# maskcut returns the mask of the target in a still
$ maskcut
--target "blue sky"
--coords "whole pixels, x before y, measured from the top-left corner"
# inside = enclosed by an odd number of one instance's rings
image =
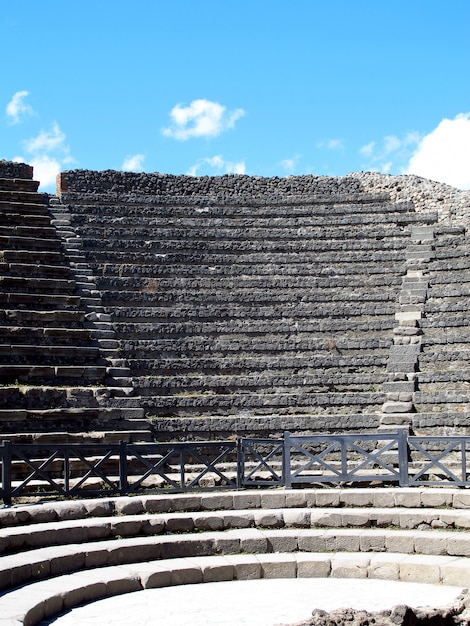
[[[213,176],[230,172],[264,176],[281,176],[302,174],[343,175],[354,171],[371,170],[394,174],[413,173],[464,188],[470,188],[470,2],[466,0],[129,0],[23,0],[19,2],[0,0],[0,15],[2,70],[0,77],[0,158],[32,163],[43,190],[53,191],[55,173],[68,169],[109,169]]]

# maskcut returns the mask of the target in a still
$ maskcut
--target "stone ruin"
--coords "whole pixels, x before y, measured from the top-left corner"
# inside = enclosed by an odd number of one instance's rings
[[[0,413],[2,438],[18,442],[102,442],[224,438],[238,435],[277,436],[287,429],[297,434],[384,431],[404,428],[421,435],[469,434],[469,245],[470,193],[418,178],[359,173],[340,178],[310,176],[268,179],[235,175],[214,178],[83,171],[64,172],[59,178],[57,196],[38,193],[31,166],[0,161],[0,278],[1,282]],[[358,577],[470,586],[469,496],[467,490],[449,489],[323,489],[267,490],[64,501],[0,508],[0,614],[9,623],[32,625],[85,601],[156,586],[260,577]],[[315,611],[308,624],[469,624],[470,598],[464,593],[453,606],[413,612],[405,606],[374,614],[346,610],[330,613]]]
[[[0,410],[2,436],[18,442],[202,440],[242,436],[280,436],[284,430],[306,434],[409,429],[416,434],[469,434],[470,354],[470,251],[467,231],[470,215],[470,193],[415,177],[361,173],[340,177],[306,176],[267,178],[238,175],[199,177],[74,170],[59,175],[56,196],[38,193],[31,166],[1,161],[0,166],[1,311]]]

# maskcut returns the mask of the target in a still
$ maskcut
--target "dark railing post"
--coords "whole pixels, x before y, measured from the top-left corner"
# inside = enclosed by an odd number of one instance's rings
[[[186,481],[186,477],[185,458],[185,449],[181,447],[180,452],[180,486],[181,490],[184,490]]]
[[[243,484],[244,471],[245,465],[245,455],[243,442],[243,438],[237,438],[236,444],[237,452],[237,488],[241,488]]]
[[[464,485],[464,486],[468,486],[467,473],[467,461],[466,456],[467,458],[466,450],[467,440],[466,436],[461,439],[461,451],[462,449],[461,456],[462,456],[461,460],[462,466],[461,465],[462,471],[462,481]]]
[[[348,481],[348,461],[347,457],[348,447],[348,442],[346,437],[342,436],[340,440],[341,462],[341,481]]]
[[[64,455],[63,464],[63,480],[65,495],[69,495],[70,487],[70,452],[68,447],[65,447],[63,457]]]
[[[399,429],[397,433],[398,447],[399,480],[399,486],[405,487],[409,486],[409,471],[408,462],[409,450],[408,441],[406,433],[404,429]]]
[[[284,435],[283,456],[282,471],[283,475],[282,476],[284,486],[289,489],[292,488],[291,458],[290,451],[290,432],[285,430]]]
[[[127,441],[119,441],[119,485],[120,495],[127,495],[129,488],[128,484],[127,451]]]
[[[12,462],[12,457],[11,440],[4,440],[1,445],[2,467],[2,483],[3,501],[6,506],[11,506],[12,502],[11,492]]]

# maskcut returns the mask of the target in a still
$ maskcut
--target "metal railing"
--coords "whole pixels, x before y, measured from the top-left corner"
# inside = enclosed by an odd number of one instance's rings
[[[292,487],[320,484],[344,484],[374,482],[393,483],[403,486],[436,485],[470,487],[470,469],[467,465],[470,449],[470,437],[409,437],[404,430],[393,433],[295,436],[286,431],[283,439],[241,438],[235,441],[166,443],[72,444],[20,444],[4,440],[0,445],[0,461],[1,477],[0,498],[9,506],[16,497],[77,497],[133,494],[143,492],[182,492],[194,490],[227,489],[266,486]]]
[[[284,437],[285,465],[289,470],[286,474],[286,487],[290,487],[294,484],[368,482],[374,481],[391,482],[406,484],[408,471],[408,460],[406,434],[402,431],[391,434],[337,435],[293,436],[286,432]]]

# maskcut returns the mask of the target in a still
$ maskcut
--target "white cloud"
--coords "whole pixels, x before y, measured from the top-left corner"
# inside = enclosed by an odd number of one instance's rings
[[[339,139],[333,139],[335,138],[331,139],[323,140],[317,143],[317,147],[319,148],[333,150],[343,150],[345,146],[343,140]]]
[[[363,169],[388,173],[392,170],[400,171],[402,173],[404,163],[408,162],[413,150],[419,142],[421,136],[416,132],[409,132],[402,139],[394,135],[389,135],[383,138],[382,142],[371,141],[360,148],[359,153],[368,159],[367,163],[363,165]]]
[[[61,170],[61,163],[56,159],[47,155],[33,157],[30,161],[30,163],[33,167],[35,180],[39,180],[42,188],[54,187],[56,183],[56,178]]]
[[[216,102],[212,102],[204,99],[198,99],[193,101],[186,107],[178,104],[171,110],[170,115],[172,123],[169,127],[162,129],[162,133],[166,136],[182,141],[186,140],[193,137],[215,137],[221,134],[223,131],[234,127],[236,121],[246,113],[241,109],[236,109],[232,111],[227,111],[226,107]]]
[[[368,157],[372,156],[373,153],[375,148],[375,142],[373,141],[361,147],[359,152],[363,155]]]
[[[17,124],[25,117],[29,115],[34,114],[32,108],[24,103],[24,99],[29,95],[28,91],[23,90],[15,93],[10,101],[6,107],[6,114],[11,124]]]
[[[26,161],[32,165],[34,169],[34,178],[40,181],[41,189],[54,188],[56,176],[64,166],[75,162],[66,143],[66,136],[55,121],[49,131],[41,131],[37,136],[23,142],[23,146],[28,156]]]
[[[25,148],[29,153],[48,152],[56,150],[68,151],[64,144],[66,136],[60,129],[57,123],[55,121],[50,132],[41,131],[38,136],[24,142]]]
[[[415,152],[411,157],[404,173],[413,174],[441,182],[463,189],[470,189],[470,112],[458,114],[454,119],[443,119],[435,129],[422,138]]]
[[[326,147],[331,150],[344,149],[344,144],[342,140],[338,139],[329,139],[327,142]]]
[[[127,156],[124,161],[121,169],[124,171],[128,171],[135,172],[142,171],[143,167],[143,163],[145,156],[141,154],[137,154],[132,156]]]
[[[389,154],[398,150],[402,147],[402,142],[399,138],[394,135],[389,135],[391,136],[386,136],[384,139],[384,150],[386,154]]]
[[[296,155],[292,158],[283,160],[279,164],[287,173],[292,174],[297,166],[300,159],[300,155]]]
[[[211,173],[220,174],[228,174],[232,173],[237,174],[245,174],[246,168],[244,161],[238,162],[225,161],[221,155],[215,155],[217,156],[200,159],[195,165],[191,166],[187,172],[188,175],[193,176],[197,176],[200,169],[203,168],[206,172],[208,168],[203,166],[208,166]]]

